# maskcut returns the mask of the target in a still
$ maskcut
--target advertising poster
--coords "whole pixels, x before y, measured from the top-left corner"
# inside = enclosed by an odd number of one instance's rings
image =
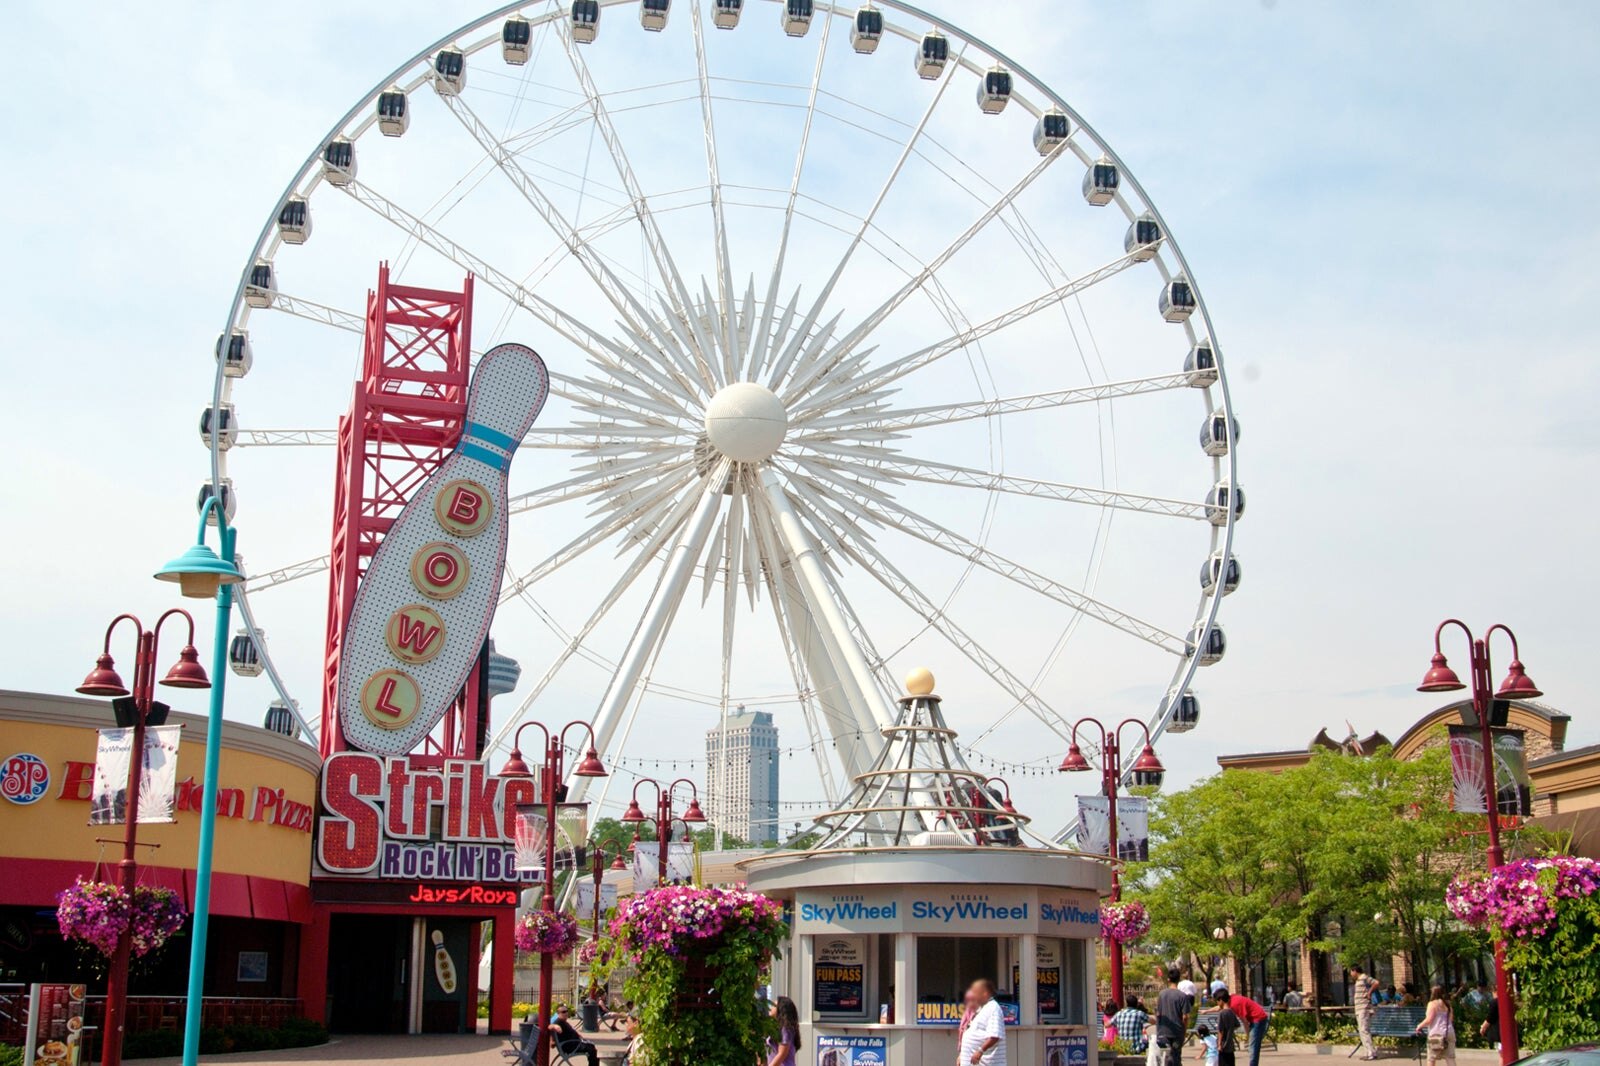
[[[173,823],[181,726],[162,726],[145,729],[138,818],[140,824]],[[128,803],[127,790],[134,731],[131,727],[99,730],[90,806],[89,825],[125,824]]]
[[[43,1066],[79,1066],[86,999],[86,986],[79,984],[32,984],[29,994],[29,1009],[23,1062]]]
[[[817,1056],[818,1066],[882,1066],[886,1061],[886,1037],[819,1035],[817,1039]]]
[[[916,1024],[935,1026],[958,1026],[965,1009],[962,1003],[930,1002],[918,1002]],[[1005,1025],[1020,1025],[1020,1007],[1014,1002],[999,1000]]]
[[[1145,797],[1123,796],[1118,798],[1118,857],[1125,861],[1148,861],[1149,845],[1148,801]],[[1109,850],[1109,803],[1104,795],[1077,796],[1079,817],[1078,838],[1078,850],[1092,854],[1107,854]]]
[[[581,919],[592,917],[594,908],[595,886],[592,880],[580,880],[577,886],[576,915]],[[618,893],[618,884],[603,882],[600,887],[600,905],[602,913],[617,907]]]
[[[1045,1066],[1089,1066],[1089,1039],[1087,1035],[1047,1035],[1045,1039]]]
[[[866,937],[820,938],[816,939],[813,968],[814,998],[815,1009],[822,1013],[859,1015],[864,1011],[866,952]]]
[[[634,890],[637,895],[656,887],[659,870],[659,846],[657,842],[640,841],[635,844],[633,860]],[[667,877],[667,883],[691,884],[694,880],[695,860],[693,845],[689,841],[674,841],[669,843]]]
[[[546,842],[545,838],[546,806],[541,803],[522,803],[515,806],[514,836],[515,868],[522,872],[543,872]],[[576,869],[586,852],[584,846],[587,836],[587,804],[557,804],[555,867],[557,871]]]
[[[1487,792],[1480,730],[1477,726],[1451,725],[1449,729],[1449,745],[1452,767],[1453,810],[1462,813],[1487,814]],[[1491,729],[1496,779],[1494,785],[1500,815],[1526,817],[1531,809],[1532,787],[1526,768],[1525,736],[1521,729]]]

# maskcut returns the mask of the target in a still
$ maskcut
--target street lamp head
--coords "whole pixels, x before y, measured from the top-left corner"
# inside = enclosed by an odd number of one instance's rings
[[[609,869],[619,871],[626,870],[628,867],[620,851],[615,854]]]
[[[1526,674],[1522,663],[1514,658],[1509,665],[1507,675],[1495,697],[1502,700],[1535,699],[1541,697],[1543,693]]]
[[[706,817],[698,803],[697,799],[691,799],[690,803],[682,817],[686,823],[703,823],[707,821]]]
[[[635,824],[644,822],[646,818],[642,810],[636,800],[630,800],[629,806],[621,817],[620,821],[625,824]]]
[[[583,759],[573,772],[575,776],[591,778],[608,776],[608,772],[604,767],[595,749],[592,745],[587,750]]]
[[[1421,692],[1441,692],[1458,691],[1466,687],[1457,675],[1448,665],[1446,657],[1441,653],[1436,651],[1431,660],[1431,665],[1418,689]]]
[[[204,669],[200,663],[197,650],[191,643],[181,649],[178,661],[173,665],[160,683],[170,687],[192,689],[210,689],[211,684]]]
[[[120,697],[130,694],[115,670],[112,656],[105,652],[98,657],[96,666],[87,676],[84,681],[75,691],[81,694],[91,696]]]
[[[507,761],[500,772],[500,777],[521,778],[531,778],[533,775],[528,765],[524,760],[519,748],[514,746]]]
[[[1131,768],[1134,773],[1155,774],[1164,773],[1164,767],[1154,751],[1152,745],[1147,743]]]
[[[1092,769],[1075,740],[1070,746],[1062,762],[1058,768],[1058,772],[1077,772]]]
[[[234,584],[243,580],[243,576],[234,564],[221,558],[210,548],[203,543],[196,543],[180,556],[168,562],[154,575],[157,579],[178,582],[182,596],[202,599],[214,597],[221,586]]]

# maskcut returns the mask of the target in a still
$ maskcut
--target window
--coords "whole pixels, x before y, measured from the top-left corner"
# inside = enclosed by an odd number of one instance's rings
[[[916,994],[918,1004],[959,1004],[968,985],[979,977],[988,977],[999,986],[1009,983],[1009,971],[1001,975],[1001,945],[1013,946],[1016,938],[972,937],[919,937],[917,944],[917,973]]]

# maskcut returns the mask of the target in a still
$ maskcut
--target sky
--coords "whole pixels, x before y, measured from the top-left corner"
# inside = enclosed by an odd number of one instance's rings
[[[1600,722],[1583,686],[1600,586],[1591,563],[1600,431],[1590,400],[1600,383],[1590,320],[1600,134],[1585,106],[1599,91],[1600,12],[1585,4],[1188,3],[1099,5],[1043,0],[994,5],[925,0],[926,9],[982,36],[1067,99],[1134,170],[1180,241],[1216,325],[1242,430],[1237,462],[1249,505],[1236,542],[1245,582],[1223,605],[1227,658],[1200,674],[1201,727],[1161,743],[1172,786],[1209,774],[1219,753],[1300,747],[1320,729],[1397,734],[1437,704],[1415,692],[1440,618],[1512,625],[1529,673],[1571,721],[1569,745],[1600,742]],[[105,621],[123,609],[151,617],[175,601],[149,574],[193,537],[195,491],[207,469],[195,422],[211,391],[212,350],[242,264],[284,183],[337,117],[403,59],[481,11],[468,5],[397,3],[121,6],[93,16],[32,3],[8,11],[13,91],[0,100],[1,284],[9,299],[4,360],[14,472],[3,500],[5,689],[69,692],[93,662]],[[325,492],[327,455],[305,452],[258,476],[277,490],[254,496],[242,474],[241,545],[258,567],[325,551],[326,514],[296,509],[296,478]],[[1066,663],[1047,683],[1063,714],[1143,714],[1165,680],[1132,660],[1087,658]],[[278,426],[328,424],[348,394],[268,371],[256,409]],[[1124,489],[1142,468],[1201,476],[1190,404],[1170,456],[1129,417]],[[268,637],[308,690],[315,686],[314,590]],[[1140,573],[1192,572],[1203,555],[1147,558],[1136,533],[1106,571],[1141,596]],[[1020,762],[1059,757],[1060,739],[1022,717],[996,736],[994,756]],[[632,742],[689,762],[707,721],[664,715]],[[989,623],[1030,675],[1045,653],[1022,606]],[[1048,555],[1029,506],[998,512],[996,542]],[[1041,772],[1019,783],[1019,806],[1053,818],[1068,809],[1058,779]],[[375,260],[408,254],[392,237],[346,257],[363,265],[342,305],[357,306]],[[229,688],[228,716],[258,723],[270,691],[256,681]],[[987,725],[985,708],[942,686],[953,719],[967,736]],[[775,50],[783,43],[763,3],[737,33]],[[580,712],[604,673],[590,670],[556,691]],[[607,21],[600,44],[642,48],[631,18]],[[549,652],[549,634],[521,656],[525,686]],[[975,279],[961,297],[989,307],[1002,287]],[[1107,302],[1104,339],[1119,338],[1120,297]],[[347,343],[329,373],[349,376],[355,349]],[[943,674],[945,652],[923,641],[926,664]],[[1463,670],[1466,650],[1454,636],[1445,650]],[[797,767],[792,795],[815,795]],[[917,210],[944,209],[933,186]],[[869,630],[880,604],[862,594]],[[605,569],[570,574],[577,589]],[[1496,645],[1497,676],[1510,649]]]

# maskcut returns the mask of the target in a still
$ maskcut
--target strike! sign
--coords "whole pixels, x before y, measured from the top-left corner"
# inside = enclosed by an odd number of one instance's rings
[[[408,756],[384,758],[364,752],[343,752],[331,755],[324,765],[320,784],[323,813],[317,823],[315,854],[320,875],[432,882],[487,882],[520,883],[530,876],[515,869],[515,807],[539,800],[533,779],[496,777],[483,761],[445,760],[440,767],[413,766]]]

